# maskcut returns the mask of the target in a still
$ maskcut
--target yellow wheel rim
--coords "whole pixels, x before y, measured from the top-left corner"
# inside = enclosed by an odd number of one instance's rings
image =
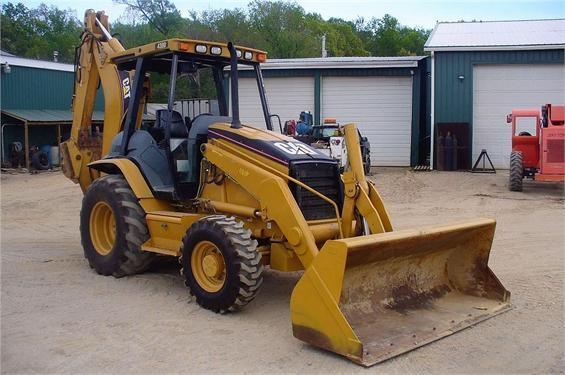
[[[95,250],[100,254],[104,256],[111,252],[116,239],[116,220],[112,208],[106,202],[100,201],[95,204],[91,212],[89,226],[92,244]]]
[[[206,241],[200,241],[193,249],[191,257],[191,269],[196,282],[207,292],[218,292],[224,285],[226,277],[226,267],[223,255],[217,247],[212,242]]]

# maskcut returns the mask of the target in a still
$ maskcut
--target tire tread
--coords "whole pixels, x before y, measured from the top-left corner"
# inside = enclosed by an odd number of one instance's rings
[[[234,251],[235,258],[234,262],[238,271],[239,284],[237,294],[234,301],[225,301],[219,308],[217,304],[210,303],[205,299],[197,297],[197,302],[203,307],[219,313],[224,313],[241,309],[255,298],[263,281],[262,273],[263,269],[261,254],[257,249],[258,244],[256,240],[252,239],[251,231],[244,227],[243,223],[237,220],[233,217],[229,217],[222,215],[212,215],[198,221],[188,230],[182,241],[183,245],[182,249],[187,249],[186,244],[193,231],[205,229],[216,231],[224,234],[229,240]],[[179,258],[179,262],[182,266],[181,271],[181,275],[185,276],[185,285],[190,288],[190,283],[185,268],[190,267],[190,255],[184,254]],[[195,295],[194,291],[190,290],[191,294]]]
[[[523,191],[523,156],[521,152],[513,151],[510,156],[509,186],[509,191]]]
[[[99,267],[94,259],[85,255],[91,268],[95,269],[98,273],[107,276],[112,275],[117,278],[142,272],[148,268],[154,259],[154,254],[149,252],[143,252],[139,246],[149,238],[147,226],[145,222],[145,215],[143,210],[139,204],[137,199],[124,177],[120,175],[109,175],[98,178],[89,188],[89,192],[92,189],[105,190],[115,196],[122,211],[114,214],[122,215],[125,225],[125,248],[121,249],[122,253],[112,270]],[[83,237],[82,243],[84,249],[87,245]],[[81,233],[86,229],[81,228]]]

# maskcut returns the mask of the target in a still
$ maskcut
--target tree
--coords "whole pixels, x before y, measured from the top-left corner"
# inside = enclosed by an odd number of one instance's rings
[[[111,32],[116,33],[126,48],[150,43],[156,40],[173,37],[184,37],[224,42],[229,41],[267,51],[270,58],[296,58],[321,56],[321,37],[326,35],[326,47],[329,56],[377,56],[422,55],[424,44],[429,34],[429,30],[411,28],[401,25],[396,18],[387,14],[380,19],[372,18],[367,21],[361,17],[353,22],[337,18],[323,19],[318,13],[306,13],[297,2],[260,0],[252,0],[246,9],[222,9],[210,10],[199,13],[190,10],[188,18],[183,18],[171,0],[113,0],[118,3],[127,5],[133,16],[113,23]],[[43,5],[31,10],[22,4],[4,3],[2,7],[1,21],[1,43],[4,50],[25,57],[52,59],[53,51],[59,51],[59,61],[68,62],[73,61],[74,47],[78,43],[82,25],[73,15],[71,10],[65,11]]]
[[[421,29],[415,29],[403,26],[399,24],[398,20],[389,14],[385,14],[382,19],[373,18],[367,22],[362,18],[359,19],[354,23],[360,38],[373,56],[391,56],[423,54],[423,47],[430,31]]]
[[[78,43],[80,32],[80,23],[70,10],[64,11],[52,6],[48,8],[44,3],[35,9],[30,9],[21,3],[15,4],[7,3],[2,5],[1,21],[1,41],[3,49],[18,56],[52,60],[54,51],[58,51],[59,62],[72,62],[74,58],[74,47]]]
[[[174,33],[178,33],[182,27],[183,23],[183,19],[176,7],[171,1],[167,0],[114,0],[115,3],[126,5],[131,12],[141,15],[151,26],[166,37],[171,37]]]
[[[399,52],[400,55],[424,55],[424,46],[430,33],[430,30],[418,29],[413,29],[404,27],[401,31],[401,44],[402,46]]]
[[[31,11],[21,3],[15,5],[11,3],[2,4],[1,23],[1,37],[2,49],[17,55],[24,56],[27,50],[27,43],[20,43],[27,39],[30,43],[36,39],[34,21],[31,15]]]
[[[226,9],[206,11],[202,13],[202,23],[208,26],[208,28],[213,34],[216,39],[223,41],[232,41],[241,44],[250,44],[249,42],[254,39],[252,36],[253,32],[248,21],[247,16],[244,10],[237,8],[233,10]]]
[[[124,48],[128,48],[150,43],[163,38],[162,34],[154,29],[148,23],[132,24],[119,22],[112,24],[111,33],[115,35],[120,41]]]
[[[326,37],[326,48],[329,56],[368,56],[369,52],[363,44],[362,40],[356,33],[354,23],[336,18],[331,18],[327,21],[322,20],[320,33],[321,31]]]
[[[306,16],[304,9],[295,3],[279,1],[278,2],[255,0],[249,4],[249,17],[252,28],[258,32],[262,37],[264,44],[260,48],[266,49],[271,57],[278,58],[287,58],[310,57],[318,55],[319,47],[318,39],[320,35],[316,35],[307,27]]]

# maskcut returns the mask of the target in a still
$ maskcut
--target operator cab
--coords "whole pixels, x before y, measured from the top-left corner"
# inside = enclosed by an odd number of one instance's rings
[[[255,73],[267,128],[272,131],[271,116],[268,110],[259,64],[267,59],[265,52],[227,44],[213,43],[182,39],[171,39],[121,52],[112,58],[120,71],[135,71],[129,91],[124,87],[124,93],[129,92],[128,110],[123,123],[123,131],[114,139],[109,157],[126,157],[136,163],[142,171],[154,194],[157,198],[169,200],[185,200],[195,198],[198,193],[200,182],[200,166],[202,158],[200,146],[207,141],[208,128],[214,123],[227,123],[234,127],[241,126],[239,119],[237,73],[237,64],[251,66]],[[200,92],[200,82],[213,82],[213,87],[218,103],[218,114],[202,113],[192,119],[175,110],[175,101]],[[149,90],[149,79],[163,82],[168,79],[167,108],[157,110],[155,124],[146,131],[141,129],[140,106],[146,103]],[[228,107],[227,84],[227,66],[233,73],[231,83],[231,114]]]

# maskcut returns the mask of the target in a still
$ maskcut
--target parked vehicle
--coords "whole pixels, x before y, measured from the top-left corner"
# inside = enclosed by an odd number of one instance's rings
[[[179,258],[186,285],[202,307],[220,313],[239,310],[252,301],[262,285],[265,265],[273,271],[304,271],[291,295],[290,308],[293,332],[297,338],[367,366],[408,351],[466,328],[509,308],[509,294],[487,265],[496,221],[483,218],[446,226],[393,232],[390,218],[375,185],[365,178],[356,126],[348,123],[343,129],[349,164],[342,175],[337,162],[312,147],[273,130],[259,65],[266,60],[266,52],[234,44],[174,38],[126,49],[109,32],[106,14],[87,10],[78,55],[73,108],[74,115],[71,138],[61,145],[64,175],[79,184],[84,193],[80,218],[81,243],[90,266],[101,275],[120,277],[145,271],[157,254]],[[210,69],[214,79],[220,115],[202,114],[188,120],[173,108],[177,86],[186,74],[198,74],[201,69]],[[266,129],[240,123],[238,88],[238,65],[244,65],[254,72]],[[148,131],[140,129],[144,104],[150,94],[150,79],[153,72],[169,75],[168,108],[158,111],[156,125]],[[90,122],[99,83],[105,93],[105,125],[100,133]],[[224,78],[229,69],[231,82],[227,91]],[[227,344],[212,349],[227,351]]]
[[[317,149],[321,150],[327,155],[338,161],[341,169],[344,170],[347,166],[348,162],[347,155],[347,149],[344,138],[343,126],[334,118],[325,118],[322,125],[316,125],[312,126],[310,133],[306,135],[298,135],[294,138],[308,144]],[[358,135],[364,173],[369,175],[371,166],[370,151],[370,143],[367,138],[362,136],[358,129]]]
[[[515,109],[507,117],[507,121],[512,127],[512,151],[510,155],[509,189],[513,191],[522,191],[524,178],[540,181],[565,181],[565,105],[545,104],[540,111],[536,109]],[[523,128],[529,124],[530,129]]]

